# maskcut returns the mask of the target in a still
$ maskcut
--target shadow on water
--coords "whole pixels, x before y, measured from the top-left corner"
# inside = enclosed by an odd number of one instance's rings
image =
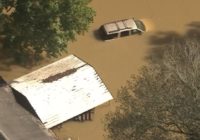
[[[8,50],[3,50],[5,49],[0,48],[0,71],[10,71],[12,70],[11,66],[15,65],[19,66],[23,68],[30,69],[34,66],[38,65],[39,63],[39,61],[31,57],[31,55],[27,54],[27,57],[24,57],[22,53],[22,55],[18,54],[17,56],[12,54],[11,52],[8,52]],[[40,57],[41,62],[43,59],[43,57]]]
[[[196,22],[191,22],[191,23],[186,25],[187,29],[185,33],[184,34],[180,34],[174,31],[160,32],[156,32],[154,35],[150,36],[149,40],[149,44],[153,46],[149,53],[149,54],[151,54],[146,57],[147,61],[154,62],[158,62],[163,59],[163,54],[164,50],[174,42],[181,42],[187,39],[189,39],[200,40],[200,21],[194,21]]]
[[[10,66],[13,65],[14,65],[14,60],[6,51],[1,48],[0,49],[0,70],[3,71],[11,71],[11,70]]]
[[[31,51],[27,51],[26,53],[12,53],[14,52],[9,49],[6,49],[6,46],[4,49],[1,41],[0,39],[0,71],[10,71],[12,70],[11,66],[15,65],[19,66],[23,68],[30,69],[34,66],[38,66],[36,65],[40,64],[39,60],[44,60],[45,56],[44,58],[45,54],[43,57],[43,53],[42,52],[40,56],[35,57],[34,53],[31,53]]]
[[[10,71],[9,63],[11,62],[7,62],[11,60],[9,58],[3,49],[3,40],[0,36],[0,70],[3,71]]]
[[[94,38],[99,41],[103,41],[102,37],[98,29],[96,30],[94,30],[93,33]]]
[[[5,48],[3,48],[4,38],[4,36],[2,35],[0,35],[0,71],[11,71],[11,70],[10,66],[14,64],[14,60],[12,56],[10,54],[8,50],[7,52]]]
[[[187,25],[189,29],[188,31],[187,29],[186,36],[189,38],[194,38],[198,40],[200,39],[200,21],[195,21],[197,22],[193,22]]]

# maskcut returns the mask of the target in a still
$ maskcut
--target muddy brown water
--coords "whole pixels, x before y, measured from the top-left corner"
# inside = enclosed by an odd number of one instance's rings
[[[170,0],[166,1],[156,0],[93,0],[90,5],[96,10],[97,14],[94,21],[90,28],[89,32],[82,36],[77,36],[77,41],[69,44],[68,51],[69,54],[74,54],[94,67],[107,87],[115,98],[119,88],[124,85],[129,78],[131,74],[138,74],[139,68],[147,63],[146,57],[150,54],[152,47],[162,44],[166,36],[175,35],[182,35],[187,31],[188,27],[187,25],[194,22],[199,24],[200,18],[199,10],[200,0]],[[88,122],[72,122],[70,121],[63,123],[61,128],[54,128],[53,130],[60,140],[66,140],[70,137],[74,140],[106,140],[104,128],[104,122],[103,120],[107,112],[114,110],[115,100],[98,107],[95,110],[95,114],[92,121]],[[115,20],[129,18],[132,17],[138,18],[143,20],[148,28],[148,32],[142,35],[137,35],[104,42],[99,40],[95,32],[101,24]],[[0,75],[4,77],[8,81],[28,73],[45,65],[57,60],[56,58],[50,61],[43,61],[40,65],[36,66],[31,69],[27,69],[16,65],[7,66],[1,63],[0,64]],[[64,54],[59,59],[66,56],[68,54]],[[151,43],[152,38],[154,42]],[[162,32],[161,36],[158,35]]]

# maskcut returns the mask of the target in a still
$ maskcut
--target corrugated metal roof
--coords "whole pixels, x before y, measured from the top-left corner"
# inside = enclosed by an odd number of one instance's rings
[[[23,94],[27,98],[37,114],[46,127],[50,128],[76,116],[95,107],[108,101],[112,99],[111,95],[94,69],[89,65],[79,59],[73,55],[67,57],[33,72],[29,74],[23,76],[14,80],[11,86],[18,91]]]

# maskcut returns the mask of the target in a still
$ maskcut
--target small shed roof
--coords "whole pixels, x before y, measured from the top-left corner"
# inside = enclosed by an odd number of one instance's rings
[[[94,68],[84,62],[75,56],[71,55],[69,56],[33,72],[16,79],[12,82],[11,86],[15,89],[21,93],[27,98],[37,114],[46,127],[46,128],[50,128],[59,124],[80,114],[91,109],[112,99],[111,95],[94,69]]]

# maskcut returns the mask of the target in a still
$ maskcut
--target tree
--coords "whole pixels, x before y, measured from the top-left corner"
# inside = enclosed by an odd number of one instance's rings
[[[14,56],[20,60],[25,60],[31,56],[35,59],[39,58],[41,53],[46,52],[47,56],[51,57],[55,57],[59,55],[62,51],[66,51],[66,46],[70,41],[74,41],[77,34],[82,34],[87,31],[91,22],[93,22],[93,18],[95,15],[95,11],[87,6],[90,0],[31,0],[9,0],[10,4],[2,1],[0,3],[0,9],[8,10],[10,6],[15,8],[14,12],[13,12],[8,15],[3,14],[5,23],[3,24],[4,29],[1,34],[5,35],[3,48],[14,54]]]
[[[164,55],[161,63],[155,63],[144,67],[141,71],[141,75],[132,77],[128,82],[126,86],[119,91],[117,101],[120,103],[115,112],[109,113],[106,117],[106,129],[108,132],[108,137],[113,140],[185,140],[200,140],[200,43],[195,40],[186,40],[174,42],[164,50]]]

